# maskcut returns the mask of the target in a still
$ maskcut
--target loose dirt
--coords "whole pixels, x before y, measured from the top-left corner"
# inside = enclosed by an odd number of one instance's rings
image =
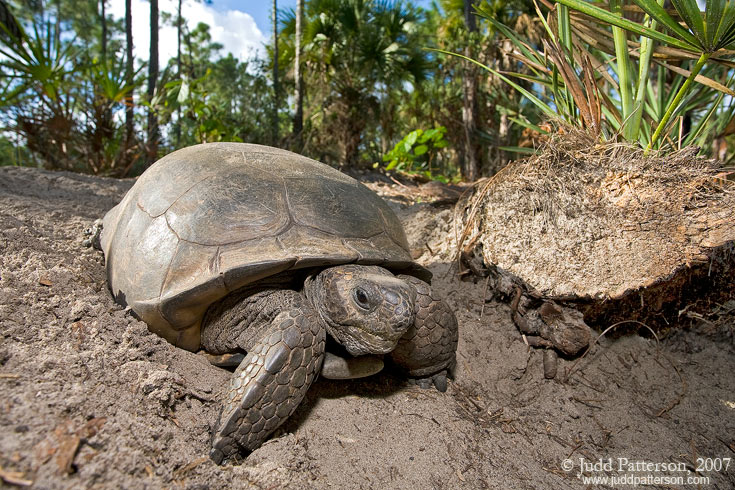
[[[660,487],[694,488],[692,477],[710,478],[701,488],[735,487],[735,462],[724,470],[725,458],[735,459],[735,390],[734,305],[724,304],[705,316],[672,326],[656,339],[630,334],[616,339],[602,338],[582,360],[561,360],[556,380],[543,379],[542,351],[528,348],[511,320],[508,304],[494,301],[484,282],[459,282],[454,266],[452,208],[428,203],[432,193],[408,183],[374,180],[369,185],[390,200],[404,222],[417,259],[435,273],[434,285],[456,311],[460,327],[457,374],[446,393],[419,389],[388,372],[350,383],[318,379],[295,414],[267,442],[240,465],[219,467],[207,459],[210,433],[229,372],[209,365],[201,356],[172,347],[113,302],[106,287],[102,254],[81,245],[82,231],[116,203],[133,182],[22,168],[0,169],[0,476],[5,486],[31,485],[35,488],[451,488],[586,488],[579,474],[602,477],[682,477],[682,482],[664,482]],[[621,466],[618,458],[660,466]],[[611,467],[591,467],[610,458]]]

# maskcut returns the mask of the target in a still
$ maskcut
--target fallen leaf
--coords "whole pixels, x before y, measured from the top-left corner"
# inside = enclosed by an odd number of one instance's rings
[[[52,445],[48,439],[44,439],[35,446],[34,450],[35,458],[38,462],[39,466],[44,464],[50,460],[52,456],[56,453],[57,448]]]
[[[0,479],[4,482],[10,485],[23,486],[29,486],[33,484],[32,480],[23,479],[25,473],[12,471],[7,471],[0,467]]]
[[[106,421],[106,417],[98,417],[90,420],[83,426],[75,432],[77,435],[84,438],[90,438],[94,436],[99,432]]]
[[[59,473],[64,474],[70,474],[74,471],[72,467],[73,461],[79,447],[81,439],[78,435],[74,434],[61,438],[56,459],[56,462],[59,468]]]

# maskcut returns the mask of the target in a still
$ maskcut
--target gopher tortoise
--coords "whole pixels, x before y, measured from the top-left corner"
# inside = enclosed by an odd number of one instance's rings
[[[202,349],[213,356],[234,353],[240,361],[228,388],[213,439],[210,455],[217,464],[259,447],[270,434],[292,414],[317,376],[351,378],[371,374],[383,368],[383,359],[421,386],[446,390],[448,374],[454,366],[458,332],[454,313],[429,289],[430,272],[412,261],[402,224],[383,200],[357,181],[328,166],[288,151],[252,144],[218,143],[193,146],[170,153],[145,171],[117,206],[103,217],[100,244],[105,255],[108,285],[117,302],[130,308],[154,332],[175,345],[195,352]]]

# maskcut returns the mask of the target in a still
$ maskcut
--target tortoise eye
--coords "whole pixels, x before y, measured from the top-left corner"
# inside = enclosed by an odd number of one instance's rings
[[[361,307],[368,310],[370,306],[369,302],[369,298],[367,292],[363,289],[358,287],[354,290],[353,294],[355,302]]]

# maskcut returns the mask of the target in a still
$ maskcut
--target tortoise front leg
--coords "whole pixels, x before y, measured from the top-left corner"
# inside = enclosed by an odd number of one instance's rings
[[[392,362],[406,372],[413,382],[426,389],[433,385],[440,391],[444,392],[447,388],[447,376],[453,369],[456,362],[456,351],[458,340],[458,327],[455,315],[444,301],[434,295],[428,284],[414,277],[402,275],[399,277],[414,287],[417,293],[414,305],[415,319],[414,324],[399,341],[397,346],[390,355]]]
[[[237,453],[241,447],[248,451],[256,450],[268,436],[292,414],[319,373],[324,353],[325,331],[318,322],[313,309],[304,300],[277,314],[252,346],[241,346],[249,352],[232,376],[213,440],[210,457],[218,464]],[[215,320],[203,328],[203,347],[217,352],[218,339],[238,337],[222,330],[248,328],[248,325],[223,325]]]

